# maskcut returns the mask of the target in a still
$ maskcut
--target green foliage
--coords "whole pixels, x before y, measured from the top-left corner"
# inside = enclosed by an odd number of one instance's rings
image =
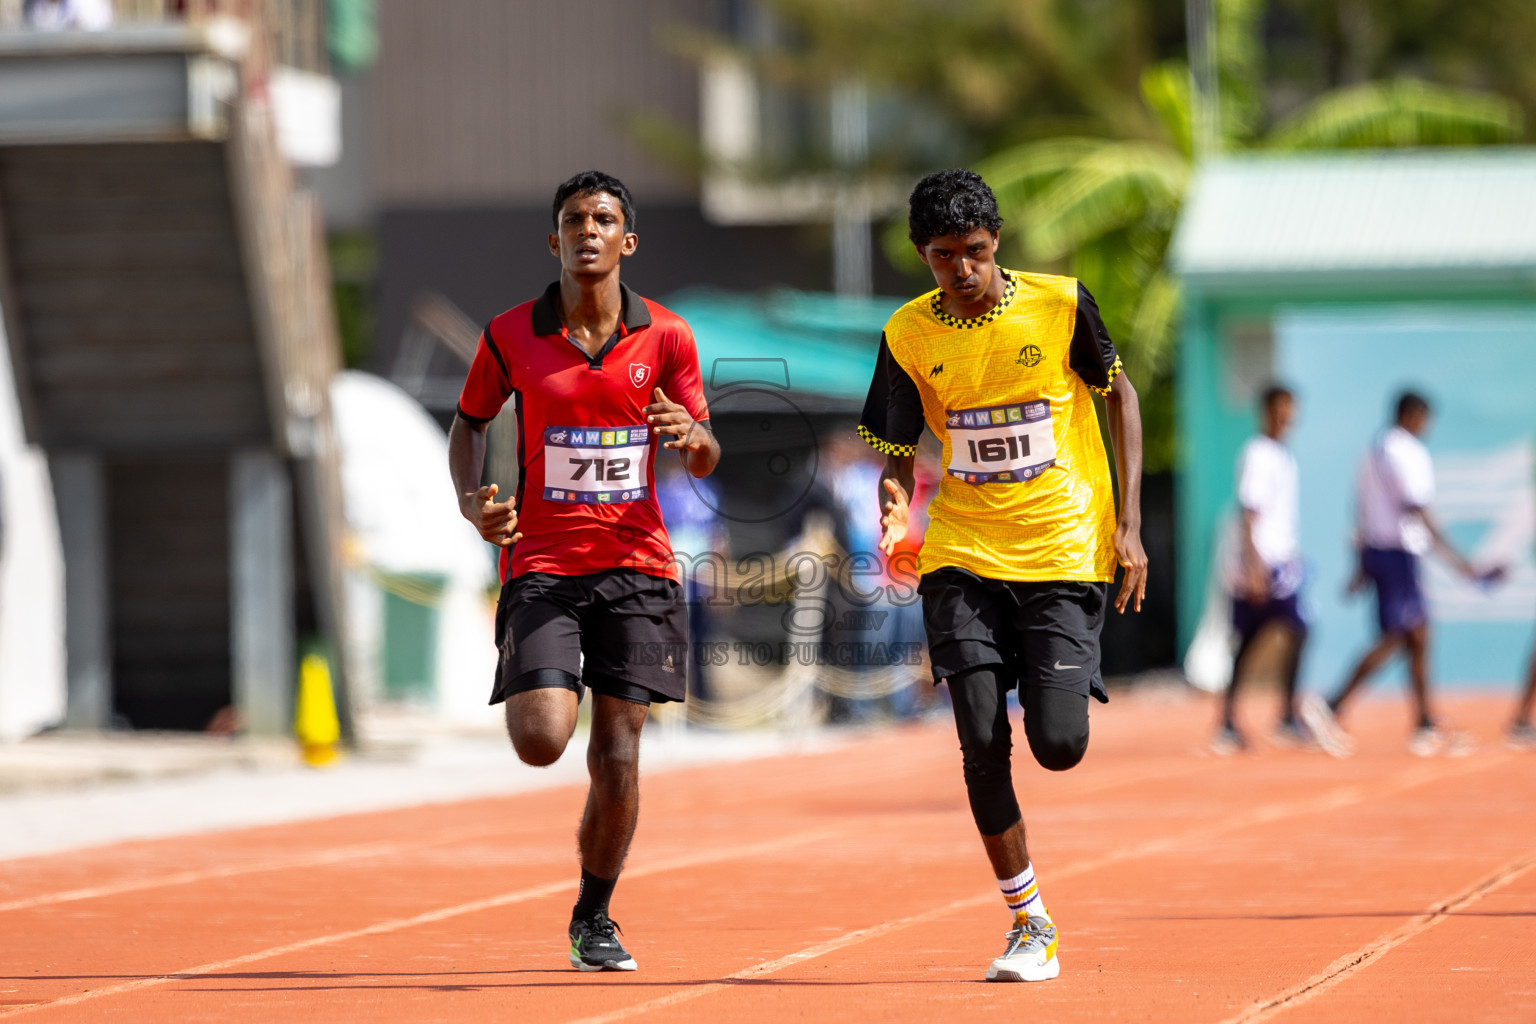
[[[1522,129],[1522,111],[1513,101],[1486,93],[1449,88],[1411,79],[1366,83],[1329,92],[1278,125],[1265,141],[1270,147],[1281,149],[1317,149],[1424,146],[1449,146],[1506,143],[1518,138]]]
[[[1176,148],[1187,156],[1193,153],[1193,135],[1190,76],[1188,67],[1183,61],[1167,61],[1147,69],[1141,80],[1141,90],[1144,101],[1153,112]]]
[[[625,133],[646,151],[675,169],[694,177],[702,173],[706,162],[704,150],[697,134],[667,117],[645,109],[626,109],[619,114]]]
[[[1139,228],[1166,231],[1172,227],[1189,175],[1189,163],[1179,151],[1154,143],[1105,140],[1054,176],[1030,198],[1026,211],[1024,237],[1026,252],[1036,260],[1051,262],[1068,257],[1086,242],[1119,231]]]
[[[1193,115],[1190,72],[1184,57],[1184,4],[1144,0],[760,0],[773,14],[771,31],[737,41],[695,34],[689,44],[695,53],[729,47],[767,80],[792,89],[821,90],[851,74],[918,110],[939,110],[961,139],[944,162],[972,164],[991,184],[1005,216],[1003,260],[1010,265],[1066,271],[1089,283],[1143,398],[1149,469],[1169,468],[1174,452],[1171,378],[1180,304],[1178,282],[1164,270],[1164,256],[1192,171]],[[1510,0],[1215,0],[1215,64],[1221,95],[1219,148],[1304,150],[1504,143],[1522,137],[1523,111],[1536,109],[1536,1]],[[893,266],[920,279],[928,276],[908,239],[903,216],[884,231],[883,248]],[[908,172],[926,169],[913,154]]]
[[[1486,90],[1511,98],[1520,105],[1527,121],[1536,116],[1536,25],[1536,4],[1528,0],[1273,0],[1274,19],[1296,27],[1287,35],[1271,40],[1271,63],[1289,86],[1309,96],[1334,88],[1412,77],[1463,89]]]
[[[368,69],[376,61],[379,45],[375,0],[326,0],[327,44],[331,59],[339,69],[351,72],[359,72]]]
[[[333,297],[345,366],[357,369],[366,363],[373,350],[376,333],[376,315],[374,303],[374,281],[377,263],[377,243],[372,232],[334,233],[328,244],[333,286]]]
[[[1168,468],[1174,455],[1171,377],[1179,304],[1179,286],[1162,264],[1190,175],[1190,93],[1185,66],[1171,62],[1150,70],[1142,78],[1142,97],[1166,133],[1162,142],[1075,138],[1024,143],[981,162],[976,169],[991,183],[1008,220],[1016,226],[1013,254],[1024,261],[1065,262],[1071,273],[1090,284],[1126,362],[1127,373],[1137,384],[1157,421],[1147,423],[1148,468]],[[1414,80],[1365,84],[1324,94],[1281,124],[1267,137],[1247,139],[1242,124],[1223,119],[1225,142],[1288,149],[1329,149],[1365,146],[1417,146],[1507,142],[1519,136],[1520,108],[1504,98]]]

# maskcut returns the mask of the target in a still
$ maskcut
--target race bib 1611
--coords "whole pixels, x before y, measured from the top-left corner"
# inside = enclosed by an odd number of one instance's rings
[[[648,495],[648,465],[651,452],[649,430],[643,425],[623,427],[547,427],[544,433],[545,500],[571,503],[620,504],[645,499]]]
[[[1021,482],[1032,480],[1056,463],[1056,452],[1050,405],[1048,401],[1039,400],[1003,406],[947,412],[947,422],[951,445],[950,474],[968,483]]]

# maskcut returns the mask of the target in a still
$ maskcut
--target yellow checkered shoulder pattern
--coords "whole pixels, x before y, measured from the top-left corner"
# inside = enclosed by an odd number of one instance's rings
[[[988,578],[1016,581],[1111,581],[1116,569],[1112,540],[1117,519],[1107,458],[1089,387],[1068,365],[1076,317],[1077,283],[1073,278],[1005,271],[1010,283],[999,305],[980,317],[962,321],[941,311],[937,289],[906,304],[892,316],[884,331],[891,355],[918,386],[927,425],[942,442],[945,477],[929,508],[930,522],[920,555],[923,574],[952,565]],[[1054,462],[1027,479],[986,480],[957,470],[949,425],[970,410],[1028,407],[1034,415],[1043,415],[1047,402],[1055,448]]]

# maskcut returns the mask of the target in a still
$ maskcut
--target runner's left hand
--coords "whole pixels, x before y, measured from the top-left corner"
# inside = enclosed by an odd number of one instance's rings
[[[1117,529],[1113,541],[1117,560],[1125,569],[1122,586],[1115,600],[1115,609],[1123,615],[1129,603],[1136,612],[1141,611],[1146,589],[1148,560],[1143,548],[1139,534],[1139,529],[1123,521]]]
[[[677,440],[665,442],[663,446],[670,449],[683,449],[697,451],[708,448],[707,428],[700,428],[684,406],[670,401],[660,387],[656,387],[653,393],[654,403],[646,407],[647,421],[656,433],[676,436]]]

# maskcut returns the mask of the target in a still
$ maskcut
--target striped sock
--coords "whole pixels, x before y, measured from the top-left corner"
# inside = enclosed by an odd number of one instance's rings
[[[1026,916],[1037,919],[1047,924],[1053,923],[1041,899],[1032,863],[1023,872],[1011,879],[998,879],[997,882],[1007,904],[1017,920],[1021,920]]]

